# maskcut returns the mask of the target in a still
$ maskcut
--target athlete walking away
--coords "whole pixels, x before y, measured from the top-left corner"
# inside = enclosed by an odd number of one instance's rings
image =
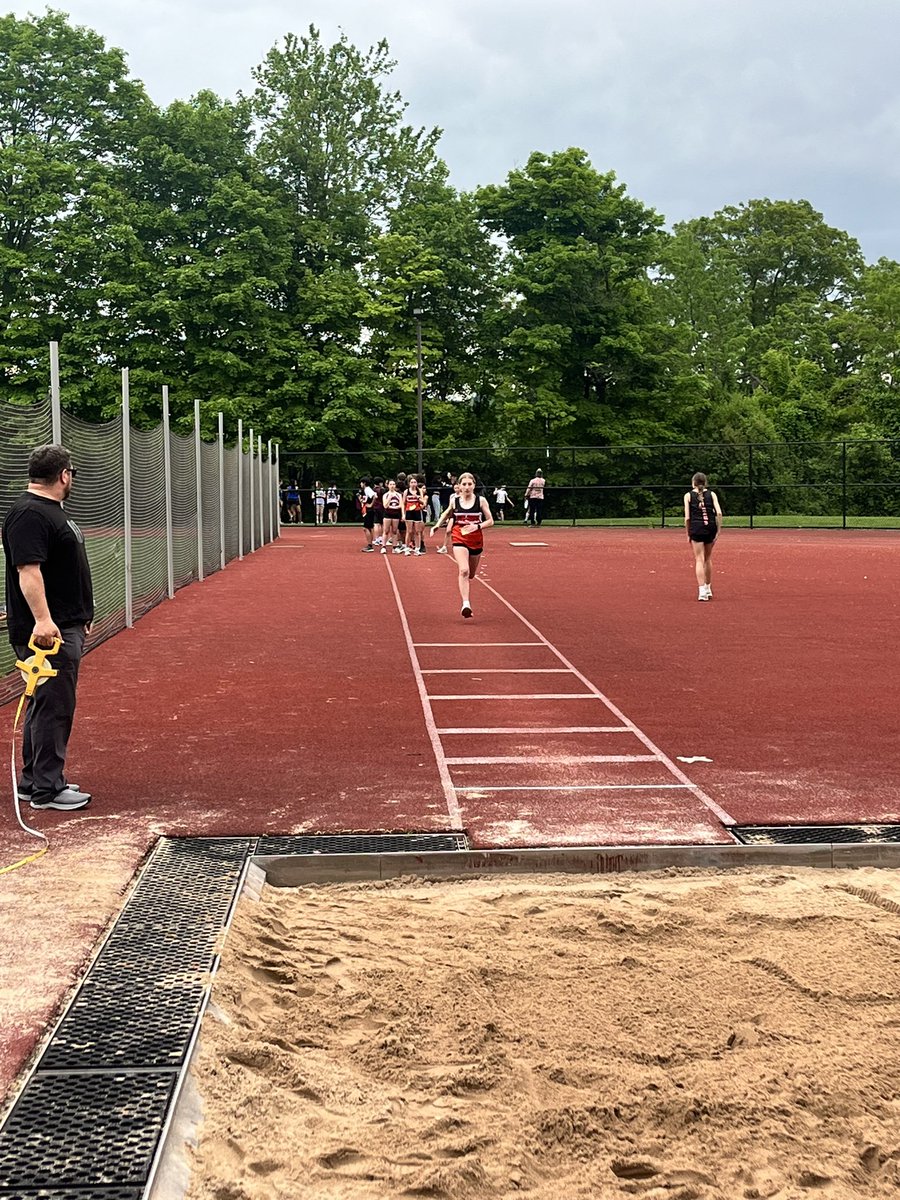
[[[458,585],[462,603],[461,613],[464,618],[472,618],[473,611],[470,601],[470,581],[475,578],[484,546],[483,530],[495,524],[486,498],[475,495],[475,479],[473,473],[465,472],[458,479],[459,492],[451,497],[447,508],[430,531],[430,536],[447,521],[451,529],[451,542],[453,554],[458,566]]]
[[[707,486],[707,477],[699,472],[692,476],[692,489],[684,495],[684,519],[690,545],[693,551],[699,601],[712,601],[711,574],[711,556],[722,522],[723,516],[718,497]]]

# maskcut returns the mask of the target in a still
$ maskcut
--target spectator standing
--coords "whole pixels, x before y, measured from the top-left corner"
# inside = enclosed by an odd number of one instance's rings
[[[324,518],[326,498],[326,489],[320,480],[316,480],[312,492],[312,497],[314,501],[315,517],[315,525],[321,525],[324,523]]]
[[[510,500],[508,490],[505,484],[495,489],[493,493],[495,500],[498,515],[501,522],[505,521],[506,510],[508,505],[512,508],[512,501]]]
[[[376,494],[367,477],[360,481],[357,499],[362,519],[366,542],[362,550],[371,553],[375,551],[375,547],[373,543],[375,523],[375,514],[373,506]]]
[[[337,524],[338,518],[338,512],[341,495],[335,484],[331,482],[326,490],[325,503],[327,522],[331,524]]]
[[[29,656],[28,640],[49,649],[57,638],[62,644],[50,663],[58,673],[37,688],[28,706],[23,733],[23,767],[17,783],[20,800],[29,799],[32,808],[71,811],[86,807],[92,797],[65,779],[66,752],[74,718],[79,667],[94,612],[91,574],[82,532],[73,520],[67,518],[64,507],[77,473],[68,450],[62,445],[42,445],[33,451],[28,462],[29,489],[12,504],[2,526],[2,544],[6,559],[6,597],[9,639],[20,660]]]
[[[302,524],[300,501],[300,492],[296,481],[290,481],[287,487],[286,496],[289,523],[296,524]]]
[[[528,502],[527,517],[526,523],[538,527],[542,524],[545,482],[542,470],[537,469],[534,476],[527,486],[525,493],[525,498]]]

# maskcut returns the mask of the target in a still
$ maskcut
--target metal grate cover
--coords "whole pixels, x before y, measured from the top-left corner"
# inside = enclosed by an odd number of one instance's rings
[[[219,934],[229,911],[252,839],[168,839],[160,843],[137,886],[41,1059],[38,1070],[178,1067],[183,1060],[205,992]]]
[[[142,1200],[143,1188],[113,1187],[99,1189],[91,1185],[83,1187],[43,1188],[33,1188],[17,1189],[12,1193],[4,1189],[0,1189],[0,1200],[22,1200]]]
[[[468,839],[464,833],[357,834],[265,836],[259,838],[255,853],[260,855],[362,854],[367,853],[413,853],[468,850]]]
[[[756,826],[734,827],[731,832],[744,844],[820,844],[843,843],[900,843],[900,825],[894,824],[876,825],[816,825],[794,826]]]
[[[0,1195],[22,1196],[22,1188],[98,1187],[112,1185],[138,1187],[146,1180],[177,1078],[172,1072],[161,1074],[104,1074],[34,1077],[17,1103],[0,1134]]]

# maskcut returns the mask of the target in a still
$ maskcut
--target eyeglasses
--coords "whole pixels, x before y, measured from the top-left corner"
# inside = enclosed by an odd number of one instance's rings
[[[77,477],[77,470],[74,466],[70,466],[63,469],[70,474],[73,479]]]

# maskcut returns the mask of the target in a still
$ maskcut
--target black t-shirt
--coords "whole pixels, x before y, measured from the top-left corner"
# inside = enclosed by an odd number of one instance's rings
[[[86,624],[93,620],[94,608],[91,575],[82,532],[57,501],[27,491],[12,505],[3,523],[2,542],[6,560],[6,586],[8,629],[11,644],[27,643],[33,631],[34,617],[20,587],[18,566],[40,564],[50,614],[58,627]]]

